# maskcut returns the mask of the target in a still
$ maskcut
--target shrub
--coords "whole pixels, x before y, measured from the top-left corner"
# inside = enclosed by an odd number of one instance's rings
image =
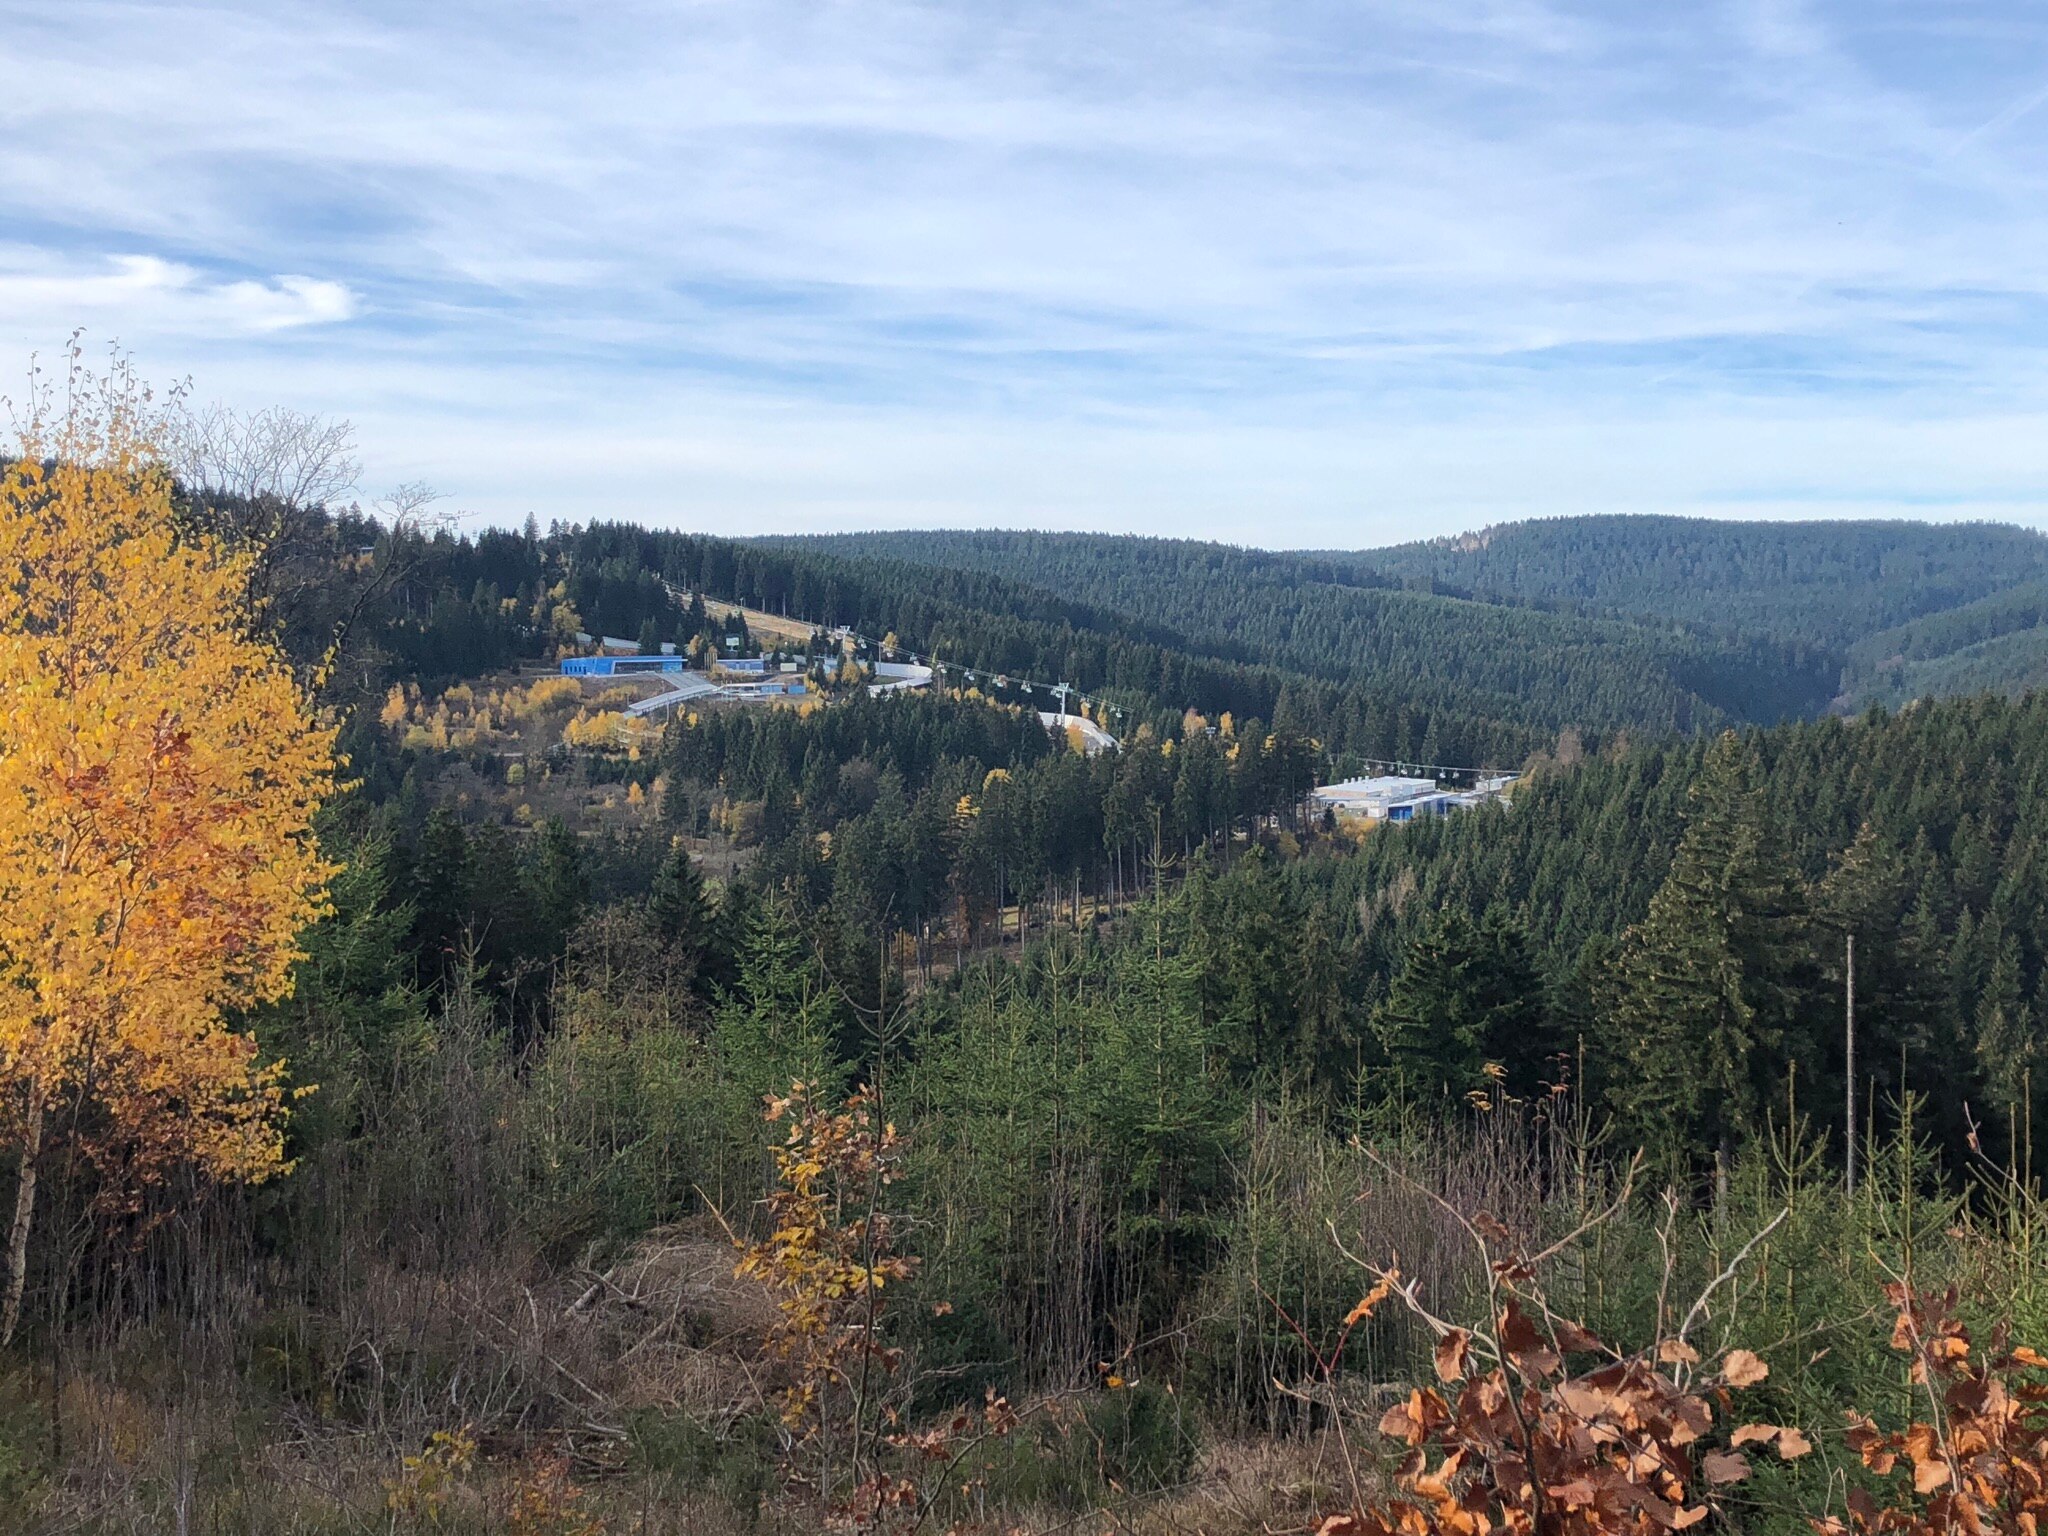
[[[754,1521],[773,1486],[779,1442],[773,1416],[753,1413],[718,1429],[686,1414],[651,1407],[634,1413],[628,1421],[629,1451],[635,1469],[672,1481],[684,1490],[709,1492],[749,1523]]]

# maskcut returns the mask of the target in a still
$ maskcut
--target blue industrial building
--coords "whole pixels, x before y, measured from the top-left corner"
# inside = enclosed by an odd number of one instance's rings
[[[685,658],[678,655],[601,655],[597,656],[564,658],[560,664],[561,675],[582,677],[609,676],[633,673],[679,673],[685,670]]]

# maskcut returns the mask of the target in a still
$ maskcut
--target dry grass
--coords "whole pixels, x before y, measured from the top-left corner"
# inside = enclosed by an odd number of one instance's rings
[[[606,1270],[530,1276],[487,1267],[448,1274],[375,1265],[332,1311],[282,1310],[266,1316],[253,1338],[234,1343],[132,1333],[88,1359],[67,1357],[60,1382],[45,1368],[0,1379],[0,1531],[87,1533],[501,1531],[513,1501],[547,1459],[565,1458],[586,1509],[612,1532],[752,1531],[725,1499],[638,1464],[631,1443],[636,1414],[699,1425],[713,1438],[759,1408],[776,1384],[758,1357],[773,1303],[757,1284],[735,1278],[730,1243],[686,1227],[649,1234]],[[475,1439],[474,1459],[448,1474],[432,1518],[392,1510],[391,1499],[422,1480],[407,1460],[456,1430]],[[182,1361],[213,1359],[203,1374]]]
[[[1191,1486],[1114,1517],[1122,1524],[1106,1524],[1103,1529],[1119,1529],[1137,1536],[1262,1536],[1272,1532],[1312,1528],[1319,1516],[1344,1502],[1349,1483],[1345,1473],[1346,1450],[1334,1435],[1320,1434],[1280,1440],[1222,1442],[1205,1453]]]
[[[91,1536],[320,1536],[421,1531],[503,1533],[510,1510],[550,1457],[565,1456],[580,1491],[574,1509],[611,1536],[794,1536],[823,1529],[821,1514],[800,1496],[770,1487],[755,1510],[716,1477],[651,1464],[633,1452],[628,1428],[643,1411],[700,1424],[713,1437],[759,1407],[774,1384],[763,1371],[758,1344],[773,1308],[759,1288],[733,1278],[730,1246],[695,1230],[668,1230],[644,1238],[604,1272],[577,1271],[536,1285],[478,1275],[438,1279],[389,1271],[371,1275],[346,1315],[326,1320],[319,1372],[292,1374],[275,1358],[248,1358],[205,1379],[140,1365],[163,1341],[128,1340],[117,1355],[73,1364],[53,1399],[47,1374],[0,1381],[0,1447],[47,1466],[53,1434],[61,1434],[61,1472],[10,1490],[0,1461],[0,1531]],[[989,1508],[979,1530],[1051,1536],[1246,1536],[1302,1528],[1346,1486],[1343,1448],[1329,1435],[1274,1442],[1227,1442],[1208,1449],[1180,1487],[1146,1498],[1109,1497],[1101,1509]],[[437,1480],[433,1431],[475,1425],[475,1455]]]

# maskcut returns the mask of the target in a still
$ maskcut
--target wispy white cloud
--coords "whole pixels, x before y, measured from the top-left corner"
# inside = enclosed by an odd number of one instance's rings
[[[1728,0],[1685,8],[1535,0],[1337,0],[935,5],[914,0],[634,0],[600,7],[344,0],[0,0],[16,61],[0,110],[0,347],[46,345],[78,322],[124,337],[148,365],[241,398],[337,408],[364,421],[370,454],[512,516],[716,512],[777,521],[1061,518],[1171,529],[1198,503],[1208,532],[1321,544],[1368,505],[1398,534],[1472,517],[1626,504],[1712,508],[1938,504],[1939,475],[1907,445],[1965,442],[1978,460],[2048,412],[2039,354],[2048,332],[2048,113],[2040,112],[2048,17],[2016,0]],[[2024,508],[2048,491],[2048,439],[2037,432],[1997,453],[1993,480],[1955,465],[1954,494]],[[521,492],[498,447],[573,439],[580,471]],[[1624,496],[1593,444],[1635,476]]]
[[[125,327],[154,336],[203,335],[227,338],[266,334],[303,326],[346,321],[357,312],[356,298],[344,282],[285,274],[268,279],[209,279],[195,267],[149,255],[121,254],[98,260],[52,259],[46,251],[0,248],[0,328],[48,326],[54,317],[68,317],[77,325]]]

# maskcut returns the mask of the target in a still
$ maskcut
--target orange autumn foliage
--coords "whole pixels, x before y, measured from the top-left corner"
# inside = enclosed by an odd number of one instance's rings
[[[1633,1189],[1633,1165],[1616,1203],[1540,1251],[1485,1211],[1467,1217],[1439,1197],[1430,1197],[1470,1238],[1487,1280],[1486,1320],[1464,1327],[1432,1314],[1398,1268],[1361,1264],[1378,1281],[1347,1315],[1334,1350],[1311,1349],[1324,1384],[1334,1383],[1351,1333],[1393,1297],[1435,1335],[1432,1364],[1439,1386],[1416,1386],[1379,1417],[1378,1432],[1400,1444],[1391,1497],[1371,1497],[1353,1471],[1352,1506],[1315,1526],[1316,1536],[1653,1536],[1700,1527],[1717,1512],[1720,1491],[1752,1475],[1746,1445],[1769,1444],[1783,1461],[1798,1460],[1814,1448],[1797,1427],[1754,1423],[1728,1429],[1738,1393],[1766,1381],[1770,1367],[1748,1348],[1729,1348],[1710,1371],[1688,1335],[1707,1315],[1714,1292],[1734,1276],[1744,1257],[1786,1218],[1782,1213],[1762,1228],[1681,1315],[1666,1309],[1672,1273],[1668,1257],[1652,1344],[1618,1349],[1554,1306],[1543,1281],[1545,1266],[1623,1208]],[[1677,1202],[1667,1195],[1668,1220],[1676,1220]]]
[[[0,475],[0,808],[0,1110],[21,1156],[2,1338],[13,1331],[38,1152],[63,1107],[88,1155],[103,1156],[130,1190],[183,1163],[217,1178],[259,1180],[282,1166],[280,1066],[258,1062],[254,1039],[227,1026],[223,1010],[277,998],[289,991],[298,931],[318,915],[328,874],[309,833],[314,811],[331,786],[333,731],[316,725],[284,659],[245,627],[248,557],[179,525],[159,453],[161,417],[121,365],[99,380],[79,369],[75,347],[63,408],[36,392],[15,458]]]
[[[1454,1327],[1438,1338],[1433,1364],[1445,1391],[1420,1386],[1384,1413],[1377,1428],[1406,1448],[1393,1473],[1397,1494],[1387,1501],[1324,1520],[1318,1536],[1490,1536],[1494,1532],[1547,1536],[1645,1536],[1688,1529],[1708,1518],[1707,1490],[1747,1478],[1748,1462],[1735,1446],[1766,1439],[1788,1460],[1812,1449],[1795,1428],[1745,1425],[1725,1448],[1711,1443],[1717,1408],[1726,1416],[1732,1391],[1763,1380],[1768,1368],[1749,1351],[1731,1350],[1708,1382],[1686,1380],[1700,1356],[1681,1338],[1667,1338],[1655,1352],[1617,1354],[1583,1328],[1509,1293],[1487,1337]],[[1382,1287],[1355,1309],[1351,1324],[1362,1321],[1395,1285]],[[1604,1356],[1588,1370],[1568,1371],[1571,1355]]]
[[[1378,1280],[1346,1317],[1334,1351],[1312,1350],[1324,1382],[1334,1381],[1350,1333],[1396,1297],[1436,1334],[1432,1365],[1440,1386],[1416,1386],[1378,1418],[1378,1432],[1399,1444],[1390,1495],[1370,1496],[1354,1471],[1352,1506],[1313,1527],[1318,1536],[1659,1536],[1731,1517],[1724,1495],[1752,1476],[1751,1454],[1766,1447],[1787,1463],[1815,1453],[1814,1441],[1797,1425],[1732,1422],[1738,1394],[1769,1379],[1768,1364],[1748,1348],[1729,1348],[1710,1372],[1687,1335],[1713,1293],[1779,1221],[1766,1225],[1669,1332],[1660,1298],[1657,1342],[1633,1351],[1615,1350],[1551,1305],[1538,1276],[1539,1267],[1603,1217],[1532,1257],[1500,1222],[1483,1214],[1459,1219],[1487,1262],[1490,1315],[1485,1325],[1459,1327],[1431,1314],[1398,1269],[1365,1266]],[[1869,1474],[1867,1487],[1829,1478],[1829,1504],[1841,1497],[1848,1513],[1815,1514],[1805,1522],[1819,1536],[2041,1536],[2048,1527],[2048,1353],[2010,1343],[2003,1322],[1981,1355],[1956,1311],[1958,1291],[1924,1292],[1900,1280],[1884,1287],[1896,1315],[1890,1345],[1905,1356],[1914,1409],[1898,1430],[1851,1410],[1842,1442]]]
[[[1957,1293],[1918,1293],[1896,1282],[1885,1289],[1897,1312],[1891,1345],[1909,1357],[1909,1377],[1928,1414],[1901,1431],[1885,1432],[1864,1415],[1852,1414],[1845,1442],[1871,1472],[1894,1483],[1884,1503],[1860,1487],[1847,1492],[1848,1520],[1832,1517],[1811,1522],[1820,1536],[1891,1533],[1901,1536],[1949,1536],[1953,1533],[2018,1532],[2033,1536],[2048,1525],[2048,1389],[2039,1373],[2048,1371],[2048,1357],[2028,1346],[2008,1347],[2002,1326],[1986,1357],[1974,1355],[1971,1333],[1954,1315]]]
[[[1383,1415],[1378,1428],[1405,1446],[1392,1499],[1323,1520],[1317,1536],[1486,1536],[1501,1531],[1596,1536],[1683,1530],[1708,1519],[1714,1490],[1749,1478],[1745,1447],[1768,1446],[1784,1461],[1811,1454],[1813,1443],[1798,1427],[1746,1423],[1713,1445],[1716,1409],[1725,1419],[1735,1390],[1764,1381],[1768,1367],[1748,1350],[1729,1350],[1715,1378],[1688,1387],[1683,1378],[1699,1357],[1682,1339],[1667,1339],[1655,1353],[1615,1356],[1578,1375],[1563,1369],[1566,1355],[1603,1349],[1583,1328],[1509,1300],[1487,1345],[1499,1365],[1478,1369],[1474,1334],[1453,1327],[1438,1340],[1435,1363],[1440,1380],[1460,1385],[1454,1396],[1419,1387]],[[1908,1376],[1925,1414],[1892,1431],[1853,1411],[1843,1442],[1877,1481],[1877,1488],[1848,1487],[1846,1517],[1830,1514],[1807,1522],[1820,1536],[2040,1536],[2048,1521],[2048,1355],[1998,1336],[1981,1356],[1955,1311],[1957,1293],[1921,1293],[1895,1282],[1885,1292],[1897,1312],[1891,1344],[1908,1358]],[[1360,1321],[1395,1285],[1361,1302]]]

